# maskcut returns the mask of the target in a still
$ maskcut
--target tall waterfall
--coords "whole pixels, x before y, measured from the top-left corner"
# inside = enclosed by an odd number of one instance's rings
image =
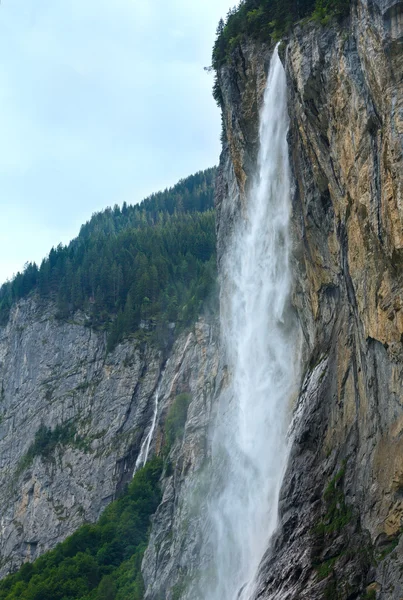
[[[287,433],[291,410],[291,400],[296,388],[298,356],[298,337],[289,304],[291,286],[289,260],[290,176],[287,142],[288,121],[285,73],[276,49],[272,59],[260,119],[260,148],[255,181],[227,251],[223,267],[223,288],[221,306],[221,327],[229,374],[229,386],[221,398],[213,440],[212,459],[214,483],[210,495],[206,530],[209,565],[199,584],[198,595],[205,600],[248,600],[253,594],[253,583],[261,560],[277,524],[278,497],[288,455]]]

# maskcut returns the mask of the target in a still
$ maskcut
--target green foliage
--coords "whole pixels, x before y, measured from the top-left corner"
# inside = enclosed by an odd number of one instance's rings
[[[168,323],[173,322],[185,327],[196,318],[216,279],[215,238],[215,217],[213,207],[215,169],[210,169],[183,180],[173,188],[152,196],[139,205],[118,207],[95,214],[89,222],[81,228],[79,236],[68,245],[53,248],[39,268],[34,264],[29,264],[24,271],[0,288],[0,323],[6,323],[10,308],[15,301],[34,292],[42,299],[57,301],[59,319],[68,319],[79,309],[88,316],[87,326],[105,328],[109,332],[108,351],[127,335],[142,330],[152,333],[163,342],[169,335]]]
[[[34,441],[20,461],[17,470],[18,475],[30,467],[35,457],[39,456],[45,461],[49,461],[54,459],[54,452],[58,446],[65,446],[69,445],[79,449],[84,452],[89,452],[92,441],[104,435],[105,431],[96,433],[91,436],[84,437],[78,434],[75,423],[70,421],[61,425],[57,425],[53,430],[47,427],[42,424],[35,435]]]
[[[280,40],[289,30],[294,23],[307,17],[312,17],[324,24],[334,17],[341,18],[347,14],[352,0],[242,0],[238,6],[228,12],[225,21],[221,18],[217,31],[217,36],[213,51],[212,62],[213,66],[216,70],[229,59],[231,53],[244,37],[248,37],[268,42]],[[216,82],[214,89],[214,97],[219,105],[222,101],[219,88]]]
[[[319,581],[320,581],[327,578],[332,572],[335,565],[337,561],[338,557],[334,557],[320,564],[317,568],[317,576]]]
[[[191,400],[191,394],[182,393],[176,397],[169,410],[165,425],[165,438],[166,450],[169,451],[176,439],[183,436],[188,410]]]
[[[105,575],[102,579],[98,587],[97,596],[98,600],[113,600],[116,598],[117,590],[117,586],[114,580],[110,575]]]
[[[323,25],[327,25],[335,16],[340,18],[344,16],[348,13],[350,6],[350,0],[316,0],[315,7],[313,14],[313,18],[317,21]]]
[[[367,591],[363,597],[362,596],[362,600],[376,600],[376,595],[377,597],[376,590],[374,589],[370,589],[372,590]]]
[[[141,563],[147,541],[151,516],[155,511],[161,499],[159,484],[162,468],[162,460],[155,458],[137,472],[124,495],[107,507],[96,525],[85,525],[53,550],[45,554],[31,564],[26,564],[16,573],[0,581],[0,600],[128,600],[142,600],[144,593],[144,586],[141,575]]]
[[[34,441],[31,445],[27,452],[21,460],[18,468],[18,472],[22,472],[30,466],[36,456],[40,456],[45,460],[49,460],[52,456],[57,446],[60,445],[64,446],[69,444],[80,443],[76,438],[76,429],[73,423],[69,423],[62,425],[57,425],[54,431],[42,424],[35,435]]]
[[[322,535],[330,535],[334,533],[338,533],[351,521],[352,515],[351,509],[346,505],[341,483],[344,479],[346,466],[344,463],[342,468],[329,483],[324,493],[323,497],[326,504],[327,511],[325,517],[315,526],[315,533]]]
[[[323,494],[323,500],[325,507],[325,514],[312,531],[315,536],[313,546],[312,565],[316,571],[318,581],[325,580],[323,590],[323,599],[328,600],[342,600],[348,597],[358,597],[362,598],[363,588],[374,560],[372,544],[368,532],[362,530],[358,513],[354,511],[346,504],[344,492],[347,461],[344,460],[340,469],[328,483]],[[349,576],[349,571],[343,568],[346,565],[353,565],[360,577],[353,582]],[[338,555],[329,557],[329,550],[337,551]]]

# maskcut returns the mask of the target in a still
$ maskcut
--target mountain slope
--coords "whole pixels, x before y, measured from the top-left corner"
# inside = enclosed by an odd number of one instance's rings
[[[39,268],[34,264],[30,264],[10,282],[4,284],[0,290],[0,322],[6,323],[11,306],[18,300],[33,294],[45,301],[56,300],[58,318],[66,320],[79,310],[86,314],[87,325],[101,327],[110,332],[110,349],[127,335],[139,329],[140,325],[159,329],[160,338],[170,322],[188,325],[197,317],[204,299],[208,296],[215,280],[215,227],[213,205],[215,169],[210,169],[187,178],[171,189],[152,196],[138,205],[117,207],[95,214],[89,222],[83,226],[78,237],[67,246],[54,247]]]
[[[315,19],[287,20],[281,54],[287,72],[290,125],[288,140],[295,187],[292,200],[293,272],[293,306],[304,334],[302,357],[303,374],[295,412],[289,462],[280,497],[278,530],[262,557],[253,598],[292,600],[400,600],[403,593],[403,494],[403,381],[402,258],[403,38],[402,3],[395,0],[353,0],[347,13],[332,10],[340,4],[319,1],[282,4],[315,9]],[[166,360],[145,338],[130,338],[106,356],[100,330],[90,332],[82,326],[37,316],[29,298],[13,308],[0,356],[8,356],[5,395],[8,405],[8,438],[2,450],[3,465],[15,464],[28,453],[42,420],[66,423],[66,413],[74,416],[74,436],[58,446],[53,464],[37,455],[25,478],[14,472],[18,484],[11,502],[5,494],[0,500],[7,508],[2,544],[16,565],[49,547],[81,523],[84,509],[88,520],[95,520],[103,508],[97,498],[108,489],[120,490],[130,478],[157,399],[158,409],[152,449],[167,461],[161,483],[162,500],[155,513],[142,567],[147,600],[194,600],[189,585],[208,566],[202,545],[209,488],[206,473],[212,462],[210,427],[230,377],[220,344],[217,322],[206,316],[190,332],[180,333]],[[230,33],[240,14],[263,24],[272,7],[282,7],[280,2],[246,0],[229,18],[226,31],[232,35],[217,66],[216,95],[223,109],[223,149],[217,180],[216,211],[219,278],[237,218],[241,218],[256,168],[259,139],[259,112],[277,29],[266,21],[269,32],[249,30],[243,17]],[[49,355],[44,350],[38,366],[33,339],[48,345],[48,335],[52,342]],[[90,458],[81,445],[83,436],[89,443]],[[38,531],[38,505],[45,516]],[[177,437],[171,435],[171,426],[179,421]],[[80,501],[71,502],[69,495],[73,489]],[[65,356],[66,336],[73,340]],[[29,382],[39,369],[39,381]],[[54,375],[49,381],[49,363]]]
[[[212,324],[215,318],[207,299],[215,297],[215,227],[212,206],[215,169],[183,181],[172,189],[152,197],[140,206],[109,210],[95,215],[68,247],[53,250],[38,271],[32,266],[2,289],[4,324],[0,328],[0,496],[2,526],[0,530],[0,576],[14,570],[27,560],[33,560],[75,531],[84,522],[95,522],[108,504],[123,491],[131,479],[140,449],[147,443],[151,455],[163,443],[165,418],[177,395],[189,394],[190,410],[200,401],[215,375],[216,351]],[[102,297],[108,302],[110,287],[104,286],[105,296],[92,298],[83,274],[99,277],[97,285],[107,282],[113,271],[110,262],[122,272],[121,293],[116,301],[102,307]],[[157,289],[133,294],[133,303],[127,308],[131,286],[145,283],[136,274],[137,263],[144,264],[145,274],[157,268]],[[66,282],[74,283],[79,272],[84,292],[78,305],[74,305],[64,294]],[[149,294],[146,314],[136,315],[138,297],[144,302],[145,292]],[[173,305],[164,306],[165,293]],[[156,416],[156,428],[149,432]],[[122,329],[116,328],[123,321]]]

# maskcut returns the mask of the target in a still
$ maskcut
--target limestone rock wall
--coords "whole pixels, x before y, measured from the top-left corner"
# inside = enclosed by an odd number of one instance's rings
[[[202,319],[191,330],[180,335],[167,355],[148,343],[131,340],[120,345],[107,356],[105,334],[84,327],[78,314],[76,322],[63,323],[55,319],[54,309],[51,305],[39,307],[32,299],[20,302],[14,309],[7,327],[0,329],[0,558],[0,574],[4,574],[53,547],[85,522],[95,522],[103,509],[132,477],[136,459],[152,420],[156,387],[160,384],[160,402],[157,427],[151,445],[151,452],[159,451],[163,440],[163,424],[168,408],[178,393],[191,392],[196,399],[203,389],[206,370],[211,377],[214,347],[210,345],[211,325]],[[38,455],[26,460],[40,426],[54,430],[58,425],[67,438],[44,456]]]
[[[402,562],[403,558],[403,428],[403,237],[403,55],[402,2],[359,0],[353,3],[350,18],[325,28],[312,22],[298,25],[280,49],[288,77],[290,122],[289,145],[294,178],[292,229],[294,242],[293,265],[295,284],[293,302],[304,333],[304,378],[298,405],[300,416],[281,496],[279,532],[261,565],[257,599],[345,599],[373,597],[398,600],[403,596]],[[224,100],[224,118],[228,140],[223,149],[217,196],[219,257],[224,250],[233,214],[241,208],[256,158],[257,123],[271,47],[245,41],[218,74]]]

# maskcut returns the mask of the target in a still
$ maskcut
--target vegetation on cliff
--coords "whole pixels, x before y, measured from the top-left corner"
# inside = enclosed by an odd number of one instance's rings
[[[217,29],[217,38],[214,46],[212,61],[213,66],[216,70],[227,61],[232,51],[245,36],[264,41],[277,40],[287,33],[292,25],[303,18],[311,17],[323,23],[334,17],[342,17],[348,12],[351,0],[244,0],[236,7],[228,12],[225,21],[221,20]],[[215,86],[216,101],[220,101],[217,86]]]
[[[144,593],[144,586],[141,573],[141,562],[147,543],[151,516],[155,511],[161,499],[159,484],[162,468],[162,461],[155,457],[144,468],[137,472],[124,495],[109,505],[95,525],[87,524],[83,526],[53,550],[44,554],[33,563],[25,563],[17,573],[10,575],[0,582],[0,600],[125,600],[129,597],[133,600],[142,600]]]
[[[0,324],[6,324],[13,303],[33,293],[46,300],[50,299],[57,302],[59,319],[68,319],[76,310],[82,310],[87,316],[87,325],[106,328],[110,332],[109,343],[110,349],[126,335],[145,326],[155,330],[167,328],[170,321],[185,325],[195,319],[215,280],[215,219],[213,207],[215,168],[188,177],[171,189],[155,194],[138,205],[117,207],[95,214],[89,222],[81,228],[79,236],[68,245],[55,247],[38,268],[36,264],[28,264],[24,271],[0,288]]]
[[[187,417],[188,410],[191,400],[191,394],[183,393],[177,396],[170,408],[167,417],[165,427],[165,453],[168,453],[175,440],[183,435]]]

